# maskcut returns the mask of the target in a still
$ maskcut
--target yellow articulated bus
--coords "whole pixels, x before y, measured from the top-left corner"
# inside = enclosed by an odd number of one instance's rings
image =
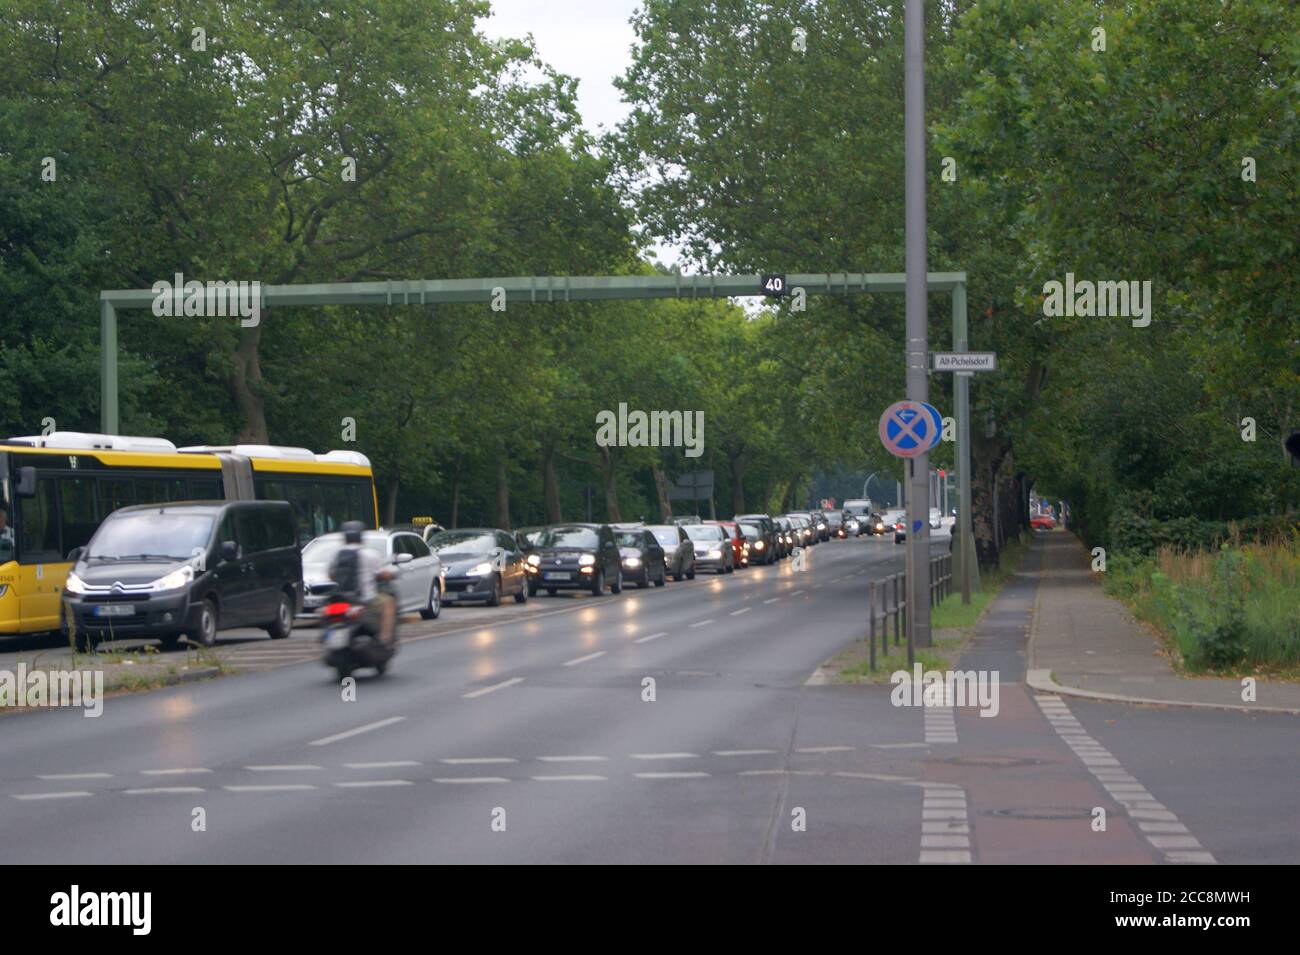
[[[301,544],[336,529],[346,520],[358,520],[372,529],[377,526],[377,501],[370,462],[359,452],[337,450],[317,455],[307,449],[258,445],[177,447],[165,439],[64,432],[0,440],[0,635],[59,630],[62,591],[70,566],[69,552],[86,544],[107,514],[126,505],[185,500],[286,500],[294,507]]]

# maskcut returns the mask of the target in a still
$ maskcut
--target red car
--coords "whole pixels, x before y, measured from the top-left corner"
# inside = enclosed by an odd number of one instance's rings
[[[723,528],[733,547],[734,567],[748,567],[750,546],[736,521],[708,521],[704,523],[715,524]]]
[[[1038,530],[1050,530],[1055,528],[1056,522],[1052,516],[1048,514],[1039,514],[1031,516],[1030,523],[1031,528]]]

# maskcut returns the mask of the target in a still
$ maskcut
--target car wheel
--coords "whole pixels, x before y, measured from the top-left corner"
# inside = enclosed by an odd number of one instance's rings
[[[436,579],[431,586],[430,592],[427,605],[419,612],[423,620],[432,620],[439,617],[441,609],[441,589]]]
[[[517,604],[525,604],[528,600],[530,595],[528,583],[526,581],[521,584],[519,592],[514,595],[514,599]]]
[[[349,666],[340,665],[335,667],[337,677],[340,683],[350,677],[352,671]]]
[[[657,587],[662,587],[666,585],[667,572],[666,565],[661,567],[660,573],[653,583]]]
[[[693,564],[691,568],[687,573],[687,580],[694,580],[696,576],[696,570]]]
[[[539,591],[539,587],[535,581],[530,579],[527,584],[528,592],[530,597],[535,597]]]
[[[610,588],[612,594],[620,594],[623,588],[623,581],[621,567],[617,573],[615,579]]]
[[[210,648],[215,645],[218,622],[218,611],[212,599],[205,599],[200,610],[197,623],[188,634],[191,639],[202,646]]]
[[[485,604],[490,607],[496,607],[500,605],[501,601],[501,583],[500,578],[494,575],[492,584],[492,588]]]
[[[288,594],[280,592],[276,618],[266,629],[272,639],[285,639],[291,634],[293,620],[293,608]]]
[[[599,596],[603,594],[604,590],[604,575],[603,570],[598,570],[592,582],[591,589],[592,596]]]

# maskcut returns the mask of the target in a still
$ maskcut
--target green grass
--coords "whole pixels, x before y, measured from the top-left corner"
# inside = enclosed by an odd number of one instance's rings
[[[1177,651],[1183,668],[1194,673],[1293,673],[1300,664],[1300,540],[1265,544],[1226,545],[1217,551],[1180,551],[1164,547],[1154,557],[1138,558],[1116,555],[1109,560],[1102,580],[1107,593],[1126,602],[1138,618],[1152,624]]]
[[[932,629],[968,629],[974,627],[1005,582],[1016,570],[1028,546],[1027,539],[1018,537],[1007,540],[1001,554],[998,567],[990,569],[980,568],[980,588],[972,590],[970,605],[962,603],[959,583],[956,579],[958,562],[953,558],[954,591],[932,609],[931,620]]]

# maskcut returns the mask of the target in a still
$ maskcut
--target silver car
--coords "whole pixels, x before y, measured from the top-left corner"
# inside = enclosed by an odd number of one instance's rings
[[[364,531],[362,544],[378,556],[382,564],[396,572],[390,586],[396,598],[399,613],[419,612],[425,620],[436,619],[440,614],[444,587],[442,563],[416,532],[379,529]],[[306,545],[302,552],[304,591],[302,618],[314,619],[336,588],[329,576],[330,565],[344,542],[342,533],[331,533],[315,538]]]

